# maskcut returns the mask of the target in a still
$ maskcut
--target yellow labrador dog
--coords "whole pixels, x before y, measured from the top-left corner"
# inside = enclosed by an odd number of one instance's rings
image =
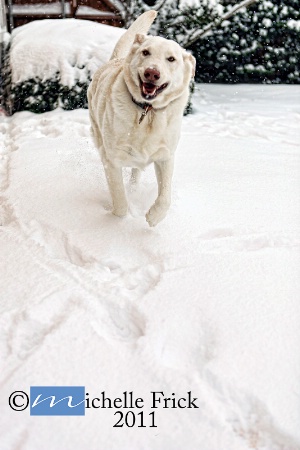
[[[184,50],[175,42],[163,38],[146,35],[157,14],[155,11],[148,11],[140,16],[118,41],[109,62],[96,71],[88,90],[88,99],[92,133],[96,145],[100,152],[113,204],[113,213],[117,216],[125,216],[128,208],[122,175],[122,167],[132,167],[132,181],[136,182],[139,178],[141,169],[154,162],[158,188],[158,197],[146,215],[146,219],[150,226],[155,226],[166,216],[171,200],[171,184],[174,162],[174,154],[179,140],[182,117],[189,95],[189,83],[195,72],[195,58]]]

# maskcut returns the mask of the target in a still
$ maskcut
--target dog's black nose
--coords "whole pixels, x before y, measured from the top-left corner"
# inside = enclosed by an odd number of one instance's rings
[[[154,82],[159,80],[160,76],[160,72],[157,70],[153,68],[147,68],[144,73],[144,75],[148,82]]]

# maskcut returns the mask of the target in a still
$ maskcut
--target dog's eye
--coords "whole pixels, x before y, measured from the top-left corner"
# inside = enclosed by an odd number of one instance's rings
[[[170,62],[174,62],[175,60],[176,59],[172,56],[166,59]]]
[[[147,56],[151,54],[150,53],[148,50],[143,50],[142,52],[143,56]]]

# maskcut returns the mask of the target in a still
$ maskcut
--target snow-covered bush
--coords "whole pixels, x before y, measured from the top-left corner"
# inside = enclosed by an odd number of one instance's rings
[[[4,105],[8,112],[12,114],[17,111],[26,110],[38,113],[52,110],[59,106],[68,110],[87,106],[86,92],[92,76],[97,69],[109,59],[115,44],[125,30],[89,21],[71,19],[59,20],[48,20],[35,21],[13,30],[10,49],[6,64],[6,68],[3,72],[4,82],[9,88],[3,98]]]
[[[155,34],[176,40],[177,42],[193,52],[197,59],[196,81],[203,82],[254,82],[277,83],[300,83],[300,17],[299,0],[258,0],[248,7],[242,9],[219,26],[215,26],[206,37],[194,41],[195,36],[199,30],[203,30],[210,23],[218,23],[222,15],[228,12],[239,3],[232,0],[157,0],[156,3],[150,0],[144,0],[128,1],[131,6],[131,17],[137,15],[154,4],[154,8],[159,8],[159,14],[152,29]]]
[[[9,63],[10,36],[10,33],[4,33],[3,36],[2,42],[0,42],[0,106],[4,106],[5,100],[9,94],[9,89],[11,82],[11,75]]]
[[[186,47],[186,43],[194,34],[198,29],[202,29],[207,25],[217,19],[223,11],[223,8],[217,0],[166,0],[158,15],[153,27],[156,34],[161,35],[167,38],[176,40],[181,46]]]
[[[208,82],[253,82],[276,83],[300,83],[300,13],[298,0],[261,0],[233,16],[229,21],[224,22],[222,26],[213,30],[210,35],[197,41],[191,48],[197,59],[197,81]]]

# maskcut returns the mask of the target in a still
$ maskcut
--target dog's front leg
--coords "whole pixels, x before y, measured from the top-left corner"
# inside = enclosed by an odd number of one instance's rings
[[[103,158],[103,164],[105,171],[106,176],[109,189],[112,198],[113,208],[113,214],[120,217],[127,215],[128,206],[125,191],[123,180],[122,172],[122,168],[114,166],[112,163],[105,158]]]
[[[170,206],[171,200],[171,184],[173,172],[174,162],[173,158],[166,161],[158,162],[154,162],[156,175],[158,186],[158,196],[155,202],[146,215],[146,220],[150,226],[156,226],[160,221],[164,219]]]

